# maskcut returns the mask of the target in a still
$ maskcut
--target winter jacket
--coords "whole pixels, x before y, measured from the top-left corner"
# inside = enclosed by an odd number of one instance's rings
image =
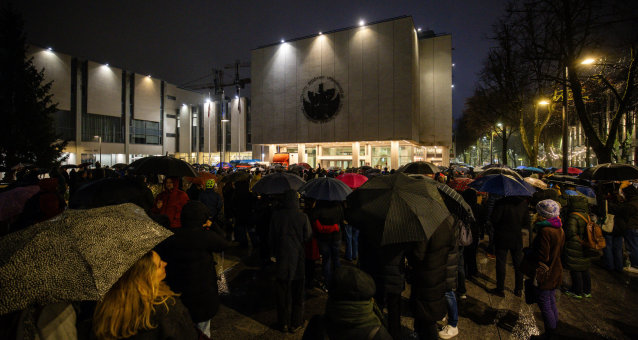
[[[360,244],[359,253],[360,268],[373,277],[377,288],[377,298],[381,299],[386,294],[400,295],[405,286],[405,278],[404,261],[407,251],[411,248],[411,244],[390,244],[382,246],[372,246],[367,242]]]
[[[454,236],[453,223],[453,217],[450,216],[439,226],[431,237],[426,241],[417,243],[410,253],[408,258],[412,271],[412,289],[410,299],[413,314],[416,320],[425,323],[433,323],[443,318],[447,312],[447,304],[445,296],[446,288],[446,267],[449,253],[456,244],[457,240]]]
[[[557,288],[561,285],[563,268],[561,261],[561,255],[565,239],[565,234],[561,226],[561,222],[559,218],[541,221],[535,224],[535,227],[538,232],[532,243],[531,252],[530,257],[525,259],[530,262],[530,264],[533,270],[538,267],[540,261],[549,267],[547,278],[538,286],[542,290],[552,290]]]
[[[458,242],[456,242],[448,254],[446,266],[446,291],[452,291],[457,289],[459,256],[459,249]],[[458,241],[460,231],[457,223],[455,225],[453,230],[454,234],[454,238]]]
[[[152,324],[158,326],[152,329],[140,331],[135,335],[125,339],[134,340],[174,340],[179,339],[187,340],[192,339],[196,340],[200,337],[191,319],[187,310],[178,297],[174,297],[167,302],[167,305],[160,305],[156,306],[155,314],[152,317]]]
[[[305,275],[305,268],[304,243],[310,239],[312,232],[307,215],[300,210],[298,197],[296,191],[290,190],[285,193],[281,203],[273,213],[270,220],[269,233],[269,247],[271,251],[271,255],[276,258],[275,275],[278,280],[289,281],[303,279]]]
[[[235,191],[230,203],[231,204],[232,212],[238,224],[248,225],[253,223],[254,208],[256,203],[256,198],[249,190],[249,182],[247,181],[235,182]]]
[[[213,221],[214,221],[217,216],[221,210],[223,206],[223,201],[221,196],[212,188],[208,188],[199,195],[199,201],[203,203],[209,209],[210,215]]]
[[[209,215],[208,210],[203,203],[196,201],[190,201],[184,206],[181,216],[181,228],[177,230],[175,234],[166,239],[158,248],[161,258],[167,262],[166,272],[167,276],[166,281],[174,292],[181,293],[181,300],[189,311],[194,322],[202,322],[210,319],[217,313],[219,306],[219,301],[217,279],[215,268],[215,263],[212,252],[220,252],[230,245],[221,232],[212,230],[205,230],[201,227],[206,221]]]
[[[341,240],[341,229],[344,218],[344,213],[343,208],[340,202],[317,201],[316,206],[311,210],[310,217],[312,223],[314,234],[318,241],[337,241]],[[319,230],[315,221],[319,221],[320,225],[328,226],[336,224],[339,228],[335,231],[334,229],[326,230]]]
[[[623,233],[627,230],[638,229],[638,196],[630,196],[632,197],[627,197],[627,201],[620,204],[617,210],[615,218],[615,225],[614,229],[618,228],[620,233]]]
[[[527,199],[520,197],[512,196],[502,198],[496,202],[491,218],[494,228],[495,246],[498,248],[522,248],[522,228],[529,228],[530,218]]]
[[[567,213],[567,221],[565,227],[565,247],[563,255],[564,265],[565,268],[572,271],[585,271],[590,268],[591,258],[598,254],[589,248],[583,245],[581,241],[587,240],[587,233],[586,228],[587,224],[586,220],[589,216],[588,203],[584,197],[574,196],[570,196],[568,200]],[[580,214],[584,219],[575,214]]]
[[[171,228],[177,228],[181,227],[180,217],[182,208],[189,200],[188,195],[183,191],[175,188],[170,191],[165,190],[158,195],[155,199],[152,211],[153,213],[165,215],[169,218],[170,222]],[[159,201],[163,201],[162,207],[158,209],[157,205]]]

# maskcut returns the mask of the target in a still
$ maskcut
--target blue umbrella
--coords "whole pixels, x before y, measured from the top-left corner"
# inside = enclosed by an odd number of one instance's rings
[[[528,171],[540,173],[544,173],[545,171],[539,168],[535,167],[524,167],[524,170],[528,170]]]
[[[316,200],[335,201],[344,201],[346,198],[352,191],[345,183],[334,178],[325,177],[323,178],[316,178],[303,185],[298,191],[305,196]]]
[[[589,187],[581,186],[575,186],[576,190],[581,193],[588,197],[595,198],[596,196],[596,195],[593,189]]]
[[[521,169],[525,169],[528,167],[524,165],[522,165],[515,168],[521,170]]]
[[[525,185],[513,177],[508,175],[500,174],[490,175],[478,179],[470,184],[469,186],[480,192],[486,192],[503,196],[531,196],[534,190],[529,184]]]

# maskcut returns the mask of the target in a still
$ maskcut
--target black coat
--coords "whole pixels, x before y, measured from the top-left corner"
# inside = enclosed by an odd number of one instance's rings
[[[208,231],[201,228],[203,217],[192,217],[188,211],[194,205],[198,213],[205,215],[209,212],[201,202],[191,201],[185,207],[187,214],[182,213],[182,228],[162,243],[158,248],[161,258],[167,262],[166,272],[167,276],[166,281],[173,291],[181,294],[181,300],[188,309],[194,322],[201,322],[211,319],[217,312],[219,308],[217,277],[215,270],[215,263],[212,253],[222,251],[230,245],[219,231]]]
[[[404,261],[406,251],[410,249],[411,244],[391,244],[380,247],[373,243],[369,242],[364,242],[360,247],[360,254],[359,258],[361,269],[371,275],[375,281],[377,289],[376,297],[381,300],[385,294],[389,294],[400,295],[405,286]]]
[[[458,279],[459,250],[458,242],[457,241],[449,252],[446,267],[446,291],[452,291],[457,289]],[[454,235],[454,239],[458,240],[460,234],[459,225],[455,223],[453,229]]]
[[[249,190],[249,182],[247,181],[235,182],[235,189],[236,189],[231,201],[233,214],[235,218],[237,223],[245,225],[253,224],[254,207],[256,202],[256,198]]]
[[[341,229],[344,219],[344,213],[342,205],[340,202],[317,201],[315,207],[312,209],[309,217],[312,224],[317,220],[324,225],[328,225],[339,224],[339,231],[330,233],[319,233],[317,232],[314,234],[318,241],[337,241],[341,240]]]
[[[269,246],[271,250],[271,255],[276,258],[275,271],[275,275],[277,279],[287,281],[303,279],[305,275],[305,268],[304,264],[305,258],[304,243],[310,239],[312,232],[307,215],[300,210],[298,197],[295,191],[290,190],[284,194],[283,201],[273,213],[270,220],[269,233]]]
[[[410,300],[414,317],[421,322],[426,323],[433,323],[443,318],[447,312],[447,302],[445,298],[448,254],[456,244],[457,240],[454,235],[453,217],[448,217],[437,229],[428,241],[418,243],[409,255],[408,259],[412,270],[412,288]]]
[[[529,228],[530,218],[527,199],[519,197],[513,196],[511,197],[505,197],[497,201],[491,216],[491,220],[494,227],[495,247],[499,248],[522,248],[522,228]]]

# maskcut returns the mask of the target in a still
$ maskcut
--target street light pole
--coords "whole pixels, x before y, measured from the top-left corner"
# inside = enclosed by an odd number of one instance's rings
[[[494,163],[493,162],[493,135],[494,131],[492,129],[490,132],[490,164]]]
[[[563,91],[562,124],[562,168],[563,174],[567,174],[568,166],[568,112],[567,108],[568,102],[567,96],[568,96],[567,92],[568,70],[568,66],[565,66],[564,75]]]

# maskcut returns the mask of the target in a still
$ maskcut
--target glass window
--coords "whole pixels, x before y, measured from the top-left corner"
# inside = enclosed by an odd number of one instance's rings
[[[414,147],[410,146],[411,145],[408,145],[404,146],[400,146],[399,153],[399,167],[408,163],[412,162],[414,151]]]
[[[378,147],[372,146],[372,153],[371,158],[372,162],[371,166],[374,167],[381,167],[379,168],[389,167],[390,161],[391,148],[388,146]]]
[[[306,148],[307,159],[307,163],[313,167],[316,167],[317,161],[317,157],[316,148],[314,147],[309,147],[311,148]]]
[[[61,110],[54,113],[53,116],[55,123],[55,130],[56,134],[60,136],[61,139],[66,140],[75,140],[75,123],[74,118],[70,111]]]
[[[82,141],[95,141],[95,136],[102,136],[102,142],[111,143],[124,143],[122,122],[120,117],[114,117],[102,115],[88,114],[84,114],[82,122]]]
[[[152,144],[156,145],[162,143],[162,131],[159,122],[146,121],[142,120],[133,120],[131,126],[130,132],[131,134],[130,138],[132,144]]]

